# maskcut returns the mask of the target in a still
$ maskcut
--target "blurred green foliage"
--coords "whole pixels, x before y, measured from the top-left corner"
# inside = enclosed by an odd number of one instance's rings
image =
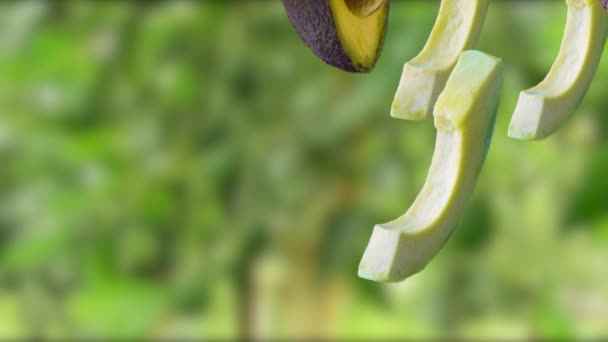
[[[503,58],[507,77],[493,144],[474,196],[461,222],[445,249],[423,272],[401,284],[378,284],[356,278],[357,265],[374,224],[395,218],[409,206],[424,180],[434,145],[433,124],[400,122],[389,117],[388,110],[404,63],[421,49],[435,18],[438,1],[394,1],[384,54],[372,75],[351,75],[324,65],[302,44],[288,22],[279,1],[97,2],[5,2],[0,9],[0,337],[66,337],[329,338],[426,338],[431,337],[540,338],[607,337],[608,308],[608,96],[608,61],[602,62],[598,75],[576,116],[556,135],[543,142],[520,142],[506,138],[507,125],[519,91],[542,80],[558,50],[565,18],[564,1],[494,1],[478,48]]]

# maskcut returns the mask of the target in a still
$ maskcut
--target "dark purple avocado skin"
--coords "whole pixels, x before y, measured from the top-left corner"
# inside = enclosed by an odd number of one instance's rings
[[[604,8],[608,11],[608,0],[601,0],[601,2]]]
[[[287,14],[292,24],[306,45],[321,59],[328,64],[349,72],[367,72],[371,70],[361,70],[356,67],[344,50],[337,32],[335,23],[329,3],[329,0],[282,0],[284,6]],[[386,32],[383,32],[383,40]]]

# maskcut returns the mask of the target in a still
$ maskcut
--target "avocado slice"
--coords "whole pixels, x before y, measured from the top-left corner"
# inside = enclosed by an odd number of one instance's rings
[[[461,53],[465,50],[473,48],[477,42],[484,22],[489,4],[489,0],[442,0],[436,21],[426,44],[421,52],[404,66],[401,78],[391,109],[391,117],[409,120],[422,120],[430,117],[435,103],[445,84]]]
[[[389,0],[282,0],[288,16],[292,24],[303,40],[312,50],[319,57],[328,64],[350,72],[368,72],[372,70],[381,52],[387,27],[389,4]]]
[[[599,0],[567,0],[568,11],[565,31],[560,50],[556,59],[545,79],[535,87],[521,92],[509,128],[508,135],[513,138],[523,140],[537,140],[546,138],[558,130],[566,119],[571,116],[582,100],[590,84],[597,69],[605,46],[608,33],[608,17]]]
[[[499,59],[477,51],[467,51],[462,54],[447,82],[445,89],[440,95],[434,110],[434,123],[437,130],[436,145],[428,176],[421,191],[408,211],[395,221],[375,226],[371,238],[360,263],[358,274],[362,278],[385,282],[400,281],[422,270],[443,246],[456,225],[467,199],[472,192],[484,161],[491,138],[502,82],[502,63]]]

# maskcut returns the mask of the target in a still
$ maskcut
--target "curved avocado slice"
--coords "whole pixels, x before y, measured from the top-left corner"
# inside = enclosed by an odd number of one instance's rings
[[[465,50],[473,48],[477,42],[486,16],[489,0],[442,0],[437,18],[428,40],[422,51],[414,58],[404,65],[402,76],[391,109],[391,116],[408,120],[422,120],[430,117],[435,103],[445,84],[461,53]]]
[[[288,16],[293,25],[303,40],[312,50],[319,57],[328,64],[350,72],[368,72],[372,70],[380,54],[386,32],[389,9],[389,0],[282,0]]]
[[[482,166],[491,138],[496,111],[502,85],[502,64],[499,59],[477,51],[467,51],[462,54],[447,82],[445,89],[439,97],[434,110],[434,121],[437,131],[436,146],[428,176],[421,191],[410,208],[403,216],[392,222],[376,225],[359,267],[359,277],[377,281],[389,282],[402,280],[422,270],[443,246],[456,225],[467,199],[473,190]]]
[[[513,138],[524,140],[536,140],[545,138],[557,131],[563,123],[576,109],[583,98],[591,82],[599,64],[608,34],[608,17],[599,0],[567,0],[568,10],[567,21],[560,51],[554,63],[545,79],[535,87],[521,92],[509,128],[508,135]]]

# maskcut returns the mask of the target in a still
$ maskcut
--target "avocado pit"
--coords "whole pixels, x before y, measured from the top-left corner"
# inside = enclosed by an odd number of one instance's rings
[[[374,13],[380,9],[384,5],[385,5],[388,0],[344,0],[347,6],[351,12],[361,18],[364,18]]]

